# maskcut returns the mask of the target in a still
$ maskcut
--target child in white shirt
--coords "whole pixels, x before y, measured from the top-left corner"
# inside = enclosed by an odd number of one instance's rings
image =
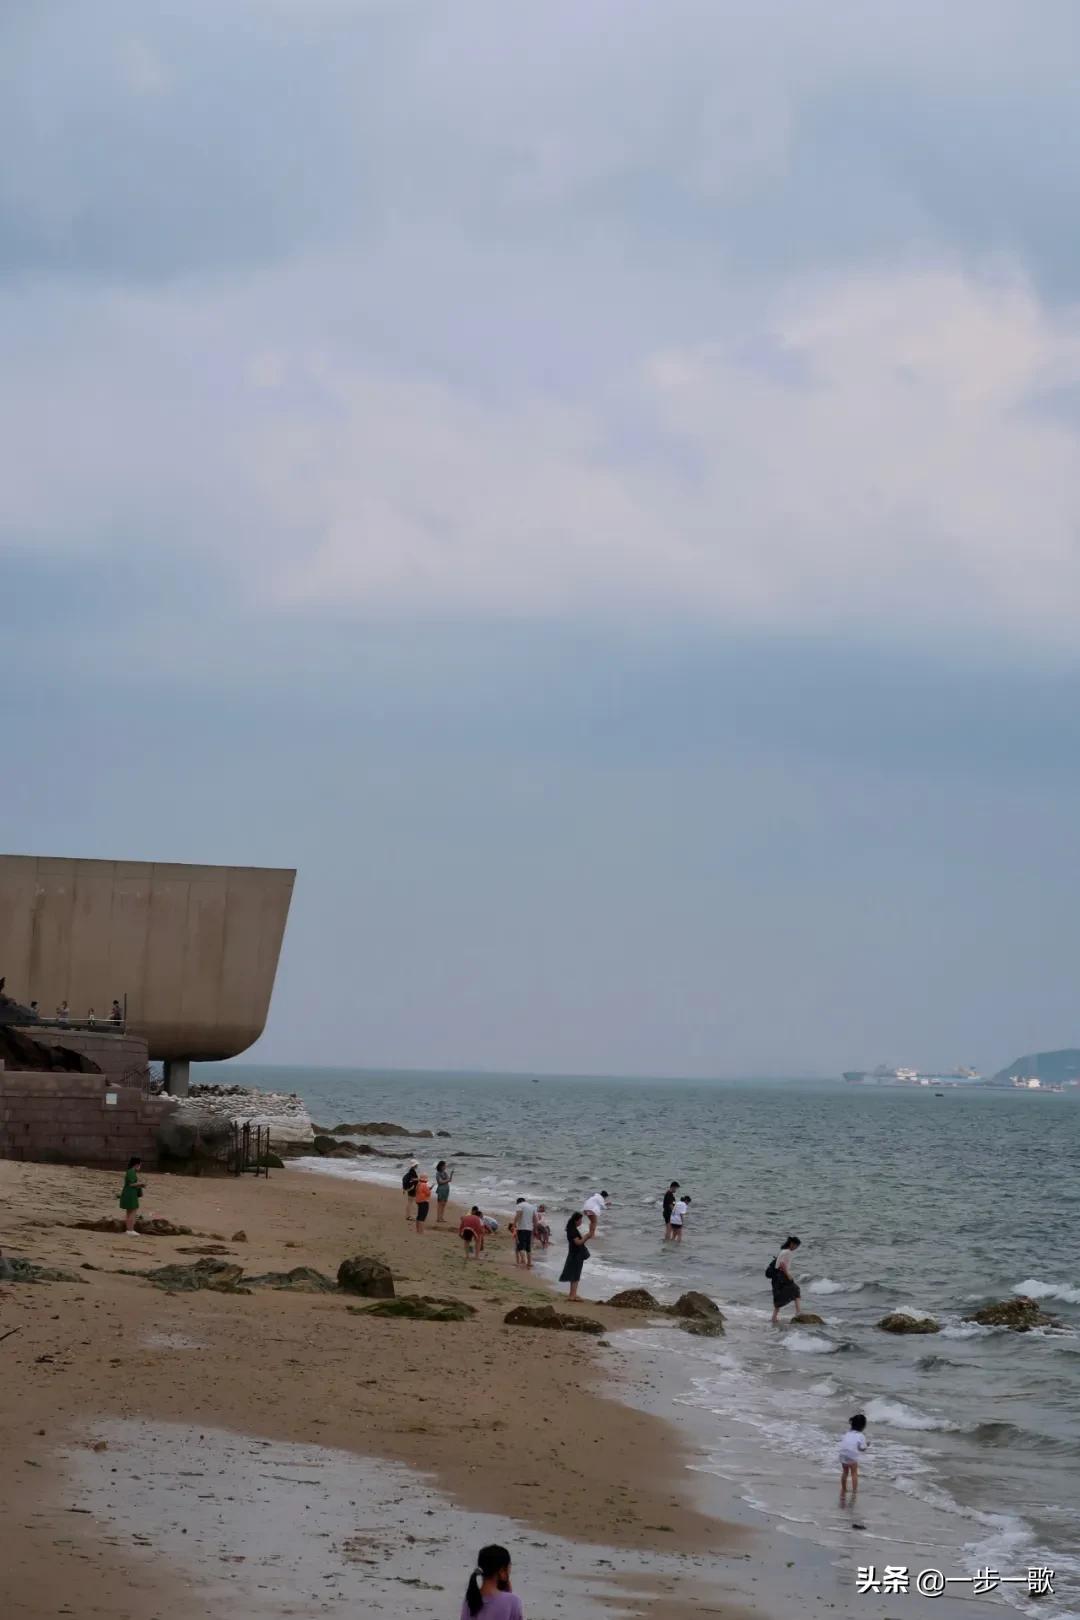
[[[839,1448],[839,1459],[841,1466],[841,1479],[840,1496],[843,1503],[847,1489],[850,1485],[853,1498],[858,1489],[859,1471],[859,1455],[868,1449],[869,1443],[865,1436],[866,1418],[861,1412],[850,1418],[849,1429],[841,1441]]]
[[[678,1198],[673,1206],[669,1220],[672,1240],[677,1243],[682,1241],[684,1225],[689,1212],[689,1207],[691,1200],[689,1196]]]

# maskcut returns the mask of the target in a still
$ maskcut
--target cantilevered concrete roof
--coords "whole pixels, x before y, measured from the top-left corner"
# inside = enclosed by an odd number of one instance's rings
[[[36,999],[44,1017],[66,999],[73,1019],[84,1019],[90,1007],[103,1022],[114,998],[127,1001],[128,1029],[145,1037],[152,1059],[224,1059],[240,1053],[257,1039],[265,1025],[295,877],[295,870],[15,855],[0,855],[0,975],[6,975],[6,993],[24,1004]]]

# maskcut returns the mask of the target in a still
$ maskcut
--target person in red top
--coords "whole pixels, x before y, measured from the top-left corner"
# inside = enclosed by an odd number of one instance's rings
[[[429,1210],[431,1194],[430,1184],[426,1175],[421,1173],[418,1177],[415,1189],[415,1229],[418,1234],[422,1235]]]
[[[481,1211],[474,1205],[470,1213],[462,1217],[459,1226],[459,1234],[465,1246],[465,1256],[466,1262],[473,1255],[478,1261],[484,1249],[486,1235]]]

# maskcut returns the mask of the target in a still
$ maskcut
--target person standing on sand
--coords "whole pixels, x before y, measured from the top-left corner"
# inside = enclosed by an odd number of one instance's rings
[[[511,1231],[515,1238],[515,1265],[532,1269],[532,1243],[537,1217],[537,1207],[523,1197],[517,1198]]]
[[[494,1544],[482,1548],[478,1554],[476,1567],[470,1576],[459,1620],[521,1620],[525,1620],[521,1599],[511,1589],[511,1558],[507,1549]]]
[[[589,1258],[589,1252],[586,1242],[580,1231],[580,1224],[583,1218],[583,1212],[574,1212],[566,1223],[566,1234],[568,1246],[567,1258],[559,1278],[559,1282],[568,1282],[570,1286],[568,1300],[575,1303],[578,1299],[578,1288],[585,1260]]]
[[[141,1198],[145,1189],[139,1181],[139,1174],[142,1160],[137,1156],[131,1156],[125,1173],[123,1187],[118,1199],[118,1203],[125,1213],[125,1233],[134,1234]]]
[[[673,1181],[663,1196],[662,1205],[665,1228],[665,1241],[671,1241],[673,1236],[671,1224],[671,1213],[678,1198],[680,1185],[677,1181]]]
[[[443,1224],[445,1220],[446,1205],[449,1199],[453,1174],[453,1169],[447,1167],[445,1160],[440,1160],[436,1166],[435,1174],[436,1178],[437,1224]]]
[[[607,1209],[609,1201],[609,1196],[606,1190],[602,1190],[588,1197],[583,1206],[583,1213],[588,1217],[589,1223],[588,1239],[595,1238],[599,1218]]]
[[[415,1229],[418,1235],[422,1235],[429,1211],[431,1193],[430,1184],[425,1174],[419,1173],[414,1189],[415,1209]]]
[[[801,1304],[801,1290],[791,1275],[790,1267],[793,1254],[801,1245],[798,1236],[788,1236],[774,1260],[765,1272],[772,1284],[773,1306],[772,1324],[778,1324],[780,1310],[790,1303],[794,1303],[796,1308],[794,1314],[798,1314]]]
[[[415,1208],[416,1186],[419,1178],[418,1171],[418,1163],[417,1159],[412,1159],[402,1179],[402,1187],[406,1202],[406,1221],[414,1220]]]
[[[546,1214],[546,1205],[541,1204],[537,1206],[537,1216],[534,1225],[534,1233],[541,1248],[547,1250],[550,1240],[550,1226],[547,1221]]]

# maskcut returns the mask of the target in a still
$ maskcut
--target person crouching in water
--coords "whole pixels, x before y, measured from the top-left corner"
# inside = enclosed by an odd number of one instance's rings
[[[415,1229],[418,1235],[422,1235],[429,1211],[431,1194],[430,1184],[426,1175],[420,1172],[414,1189],[415,1203]]]
[[[129,1234],[134,1232],[142,1195],[145,1189],[138,1179],[142,1161],[139,1156],[131,1156],[125,1173],[123,1187],[118,1199],[119,1204],[125,1213],[125,1232]]]
[[[520,1598],[513,1593],[511,1585],[511,1558],[507,1549],[497,1545],[490,1545],[481,1549],[477,1556],[477,1565],[470,1576],[461,1612],[461,1620],[524,1620],[524,1612]]]

